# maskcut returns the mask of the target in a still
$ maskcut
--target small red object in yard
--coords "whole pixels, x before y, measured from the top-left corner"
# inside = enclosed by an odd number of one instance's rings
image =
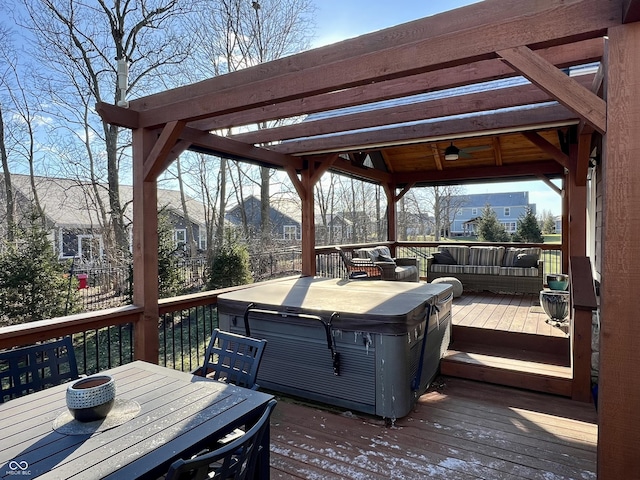
[[[89,275],[85,274],[79,274],[77,275],[78,281],[78,290],[80,289],[84,289],[88,288],[87,280]]]

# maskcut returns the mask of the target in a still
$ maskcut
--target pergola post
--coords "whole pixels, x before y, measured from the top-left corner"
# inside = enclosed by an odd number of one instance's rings
[[[640,102],[637,97],[640,86],[640,57],[637,52],[640,41],[640,22],[610,28],[608,32],[608,62],[605,80],[605,92],[607,103],[607,130],[604,140],[603,177],[604,192],[603,211],[601,306],[602,318],[600,341],[599,394],[598,480],[628,478],[640,472],[640,417],[638,409],[640,405],[640,376],[637,371],[640,361],[638,307],[638,286],[640,282],[640,244],[638,240],[640,233],[640,174]]]
[[[315,183],[312,178],[313,173],[309,167],[302,171],[301,178],[304,193],[301,197],[302,201],[302,276],[315,276],[316,271],[315,250],[315,232],[314,195],[313,195]]]
[[[387,241],[396,243],[397,239],[397,203],[398,199],[395,194],[396,188],[395,184],[388,183],[384,185],[384,189],[387,200]],[[395,244],[392,247],[392,255],[395,255]]]
[[[145,161],[155,145],[155,136],[149,130],[140,128],[133,130],[133,178],[134,182],[133,215],[133,303],[138,306],[142,306],[144,310],[139,319],[134,326],[134,355],[137,360],[142,360],[153,363],[158,363],[159,348],[158,325],[159,312],[158,307],[158,253],[157,182],[155,177],[145,180]]]
[[[587,199],[586,176],[582,179],[577,177],[578,171],[577,165],[579,161],[578,156],[579,147],[573,143],[570,148],[570,163],[571,167],[567,176],[568,196],[568,230],[570,234],[568,238],[568,251],[567,260],[571,257],[582,257],[586,256],[586,250],[587,234],[586,230],[587,222]]]

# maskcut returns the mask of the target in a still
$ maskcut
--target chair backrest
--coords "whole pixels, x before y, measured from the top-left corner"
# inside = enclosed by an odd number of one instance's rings
[[[66,337],[60,340],[0,352],[0,404],[9,399],[18,397],[78,378],[78,370],[71,337]]]
[[[258,421],[244,435],[220,448],[211,452],[203,454],[187,460],[179,459],[171,465],[164,480],[183,480],[228,479],[242,480],[254,477],[257,461],[261,450],[260,446],[268,426],[271,414],[277,402],[274,398],[266,406],[265,410]]]
[[[247,388],[255,389],[258,370],[267,341],[244,336],[215,329],[205,354],[204,363],[200,373],[204,376]]]

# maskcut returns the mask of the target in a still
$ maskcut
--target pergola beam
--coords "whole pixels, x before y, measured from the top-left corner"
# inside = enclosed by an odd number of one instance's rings
[[[473,43],[475,37],[490,43],[506,36],[526,40],[519,45],[549,41],[557,45],[555,39],[563,38],[565,43],[571,42],[570,36],[586,38],[597,36],[592,35],[620,22],[621,0],[603,2],[599,0],[558,0],[518,2],[505,9],[502,0],[486,0],[480,4],[473,4],[460,9],[449,11],[310,51],[304,52],[228,74],[215,77],[195,84],[177,88],[130,101],[130,108],[137,110],[151,110],[161,106],[219,92],[237,85],[244,85],[293,73],[300,72],[322,65],[326,65],[378,53],[398,47],[406,47],[417,42],[451,38],[452,33],[459,35],[464,44]],[[444,51],[451,51],[455,44],[446,45]],[[568,24],[575,24],[568,28]]]
[[[182,139],[190,141],[193,147],[197,147],[208,151],[212,154],[223,156],[229,156],[233,158],[238,158],[263,164],[278,168],[282,168],[291,167],[297,170],[302,169],[302,159],[272,151],[265,148],[257,147],[216,135],[192,129],[188,127],[183,130],[180,136]]]
[[[548,93],[531,84],[527,84],[450,97],[446,97],[384,108],[378,108],[363,112],[332,117],[326,119],[267,129],[262,129],[231,136],[231,138],[248,143],[256,144],[289,139],[334,133],[344,131],[361,129],[471,113],[548,102],[554,99]],[[576,81],[584,87],[591,86],[593,79],[593,74],[580,76]]]
[[[311,114],[334,109],[344,108],[376,101],[383,101],[405,96],[430,92],[516,76],[514,70],[499,59],[491,59],[443,69],[436,72],[428,72],[410,77],[368,84],[339,91],[246,110],[189,123],[191,127],[203,130],[219,130],[273,120]],[[604,43],[602,38],[595,38],[573,43],[558,45],[535,51],[551,63],[559,67],[564,67],[599,61],[604,53]]]
[[[574,114],[561,105],[546,105],[535,108],[494,113],[490,115],[479,115],[420,124],[353,133],[347,133],[337,136],[315,138],[288,142],[268,147],[275,151],[294,155],[380,148],[386,146],[414,143],[466,136],[475,136],[527,129],[536,129],[561,125],[577,124],[578,120]]]
[[[393,176],[397,185],[403,185],[415,183],[421,186],[437,185],[447,183],[465,182],[486,180],[487,181],[494,181],[497,179],[506,179],[512,177],[538,177],[542,175],[562,176],[564,169],[556,161],[544,161],[534,163],[520,164],[498,167],[474,167],[450,169],[446,169],[442,171],[416,172],[397,174]]]
[[[606,131],[606,104],[604,100],[583,86],[528,48],[523,46],[496,51],[506,62],[528,79],[587,122],[602,134]]]
[[[291,72],[289,67],[282,72],[263,72],[262,79],[246,83],[238,76],[239,85],[220,89],[215,78],[204,82],[209,87],[206,94],[194,96],[188,89],[187,100],[179,99],[186,93],[179,89],[162,93],[163,106],[148,108],[149,101],[130,102],[130,108],[140,109],[139,123],[144,127],[153,127],[174,120],[190,121],[305,97],[365,84],[403,77],[494,57],[495,52],[530,44],[552,44],[562,37],[568,42],[599,36],[608,28],[620,23],[619,1],[583,0],[564,1],[548,0],[546,8],[523,15],[435,36],[426,35],[421,40],[328,63],[319,51],[304,52],[306,60],[314,59],[316,65],[303,70]],[[501,2],[490,2],[489,10],[502,8]],[[425,24],[432,25],[434,17],[430,17]]]

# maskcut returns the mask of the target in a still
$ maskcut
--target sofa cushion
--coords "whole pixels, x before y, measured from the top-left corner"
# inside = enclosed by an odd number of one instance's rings
[[[378,246],[376,247],[372,247],[362,248],[355,251],[359,258],[368,258],[372,262],[391,262],[395,263],[392,257],[391,257],[389,248],[386,246]]]
[[[438,247],[438,251],[448,250],[455,260],[457,265],[464,265],[468,264],[469,250],[469,246],[449,245],[442,245]]]
[[[499,275],[504,276],[515,276],[534,277],[538,276],[538,268],[509,267],[500,267]]]
[[[431,271],[435,273],[450,273],[448,274],[464,273],[464,265],[457,265],[435,264],[431,264]]]
[[[464,268],[464,273],[473,274],[484,274],[499,275],[500,266],[494,266],[472,265],[465,265]]]
[[[444,250],[439,252],[432,253],[433,259],[433,263],[436,264],[452,265],[456,265],[457,263],[455,259],[448,250]]]
[[[468,265],[487,266],[501,266],[503,260],[505,249],[501,246],[470,246]]]
[[[513,266],[516,267],[530,268],[537,267],[538,261],[538,255],[521,253],[517,255],[517,256],[514,262]]]
[[[519,254],[528,254],[537,255],[539,259],[541,253],[541,249],[537,247],[524,248],[520,248],[508,247],[505,252],[503,261],[501,266],[508,267],[512,267]]]
[[[395,263],[394,259],[390,256],[389,255],[379,254],[378,257],[378,261],[381,262],[388,262]]]
[[[395,269],[395,276],[396,280],[413,281],[419,281],[418,274],[418,269],[414,266],[397,266]]]

